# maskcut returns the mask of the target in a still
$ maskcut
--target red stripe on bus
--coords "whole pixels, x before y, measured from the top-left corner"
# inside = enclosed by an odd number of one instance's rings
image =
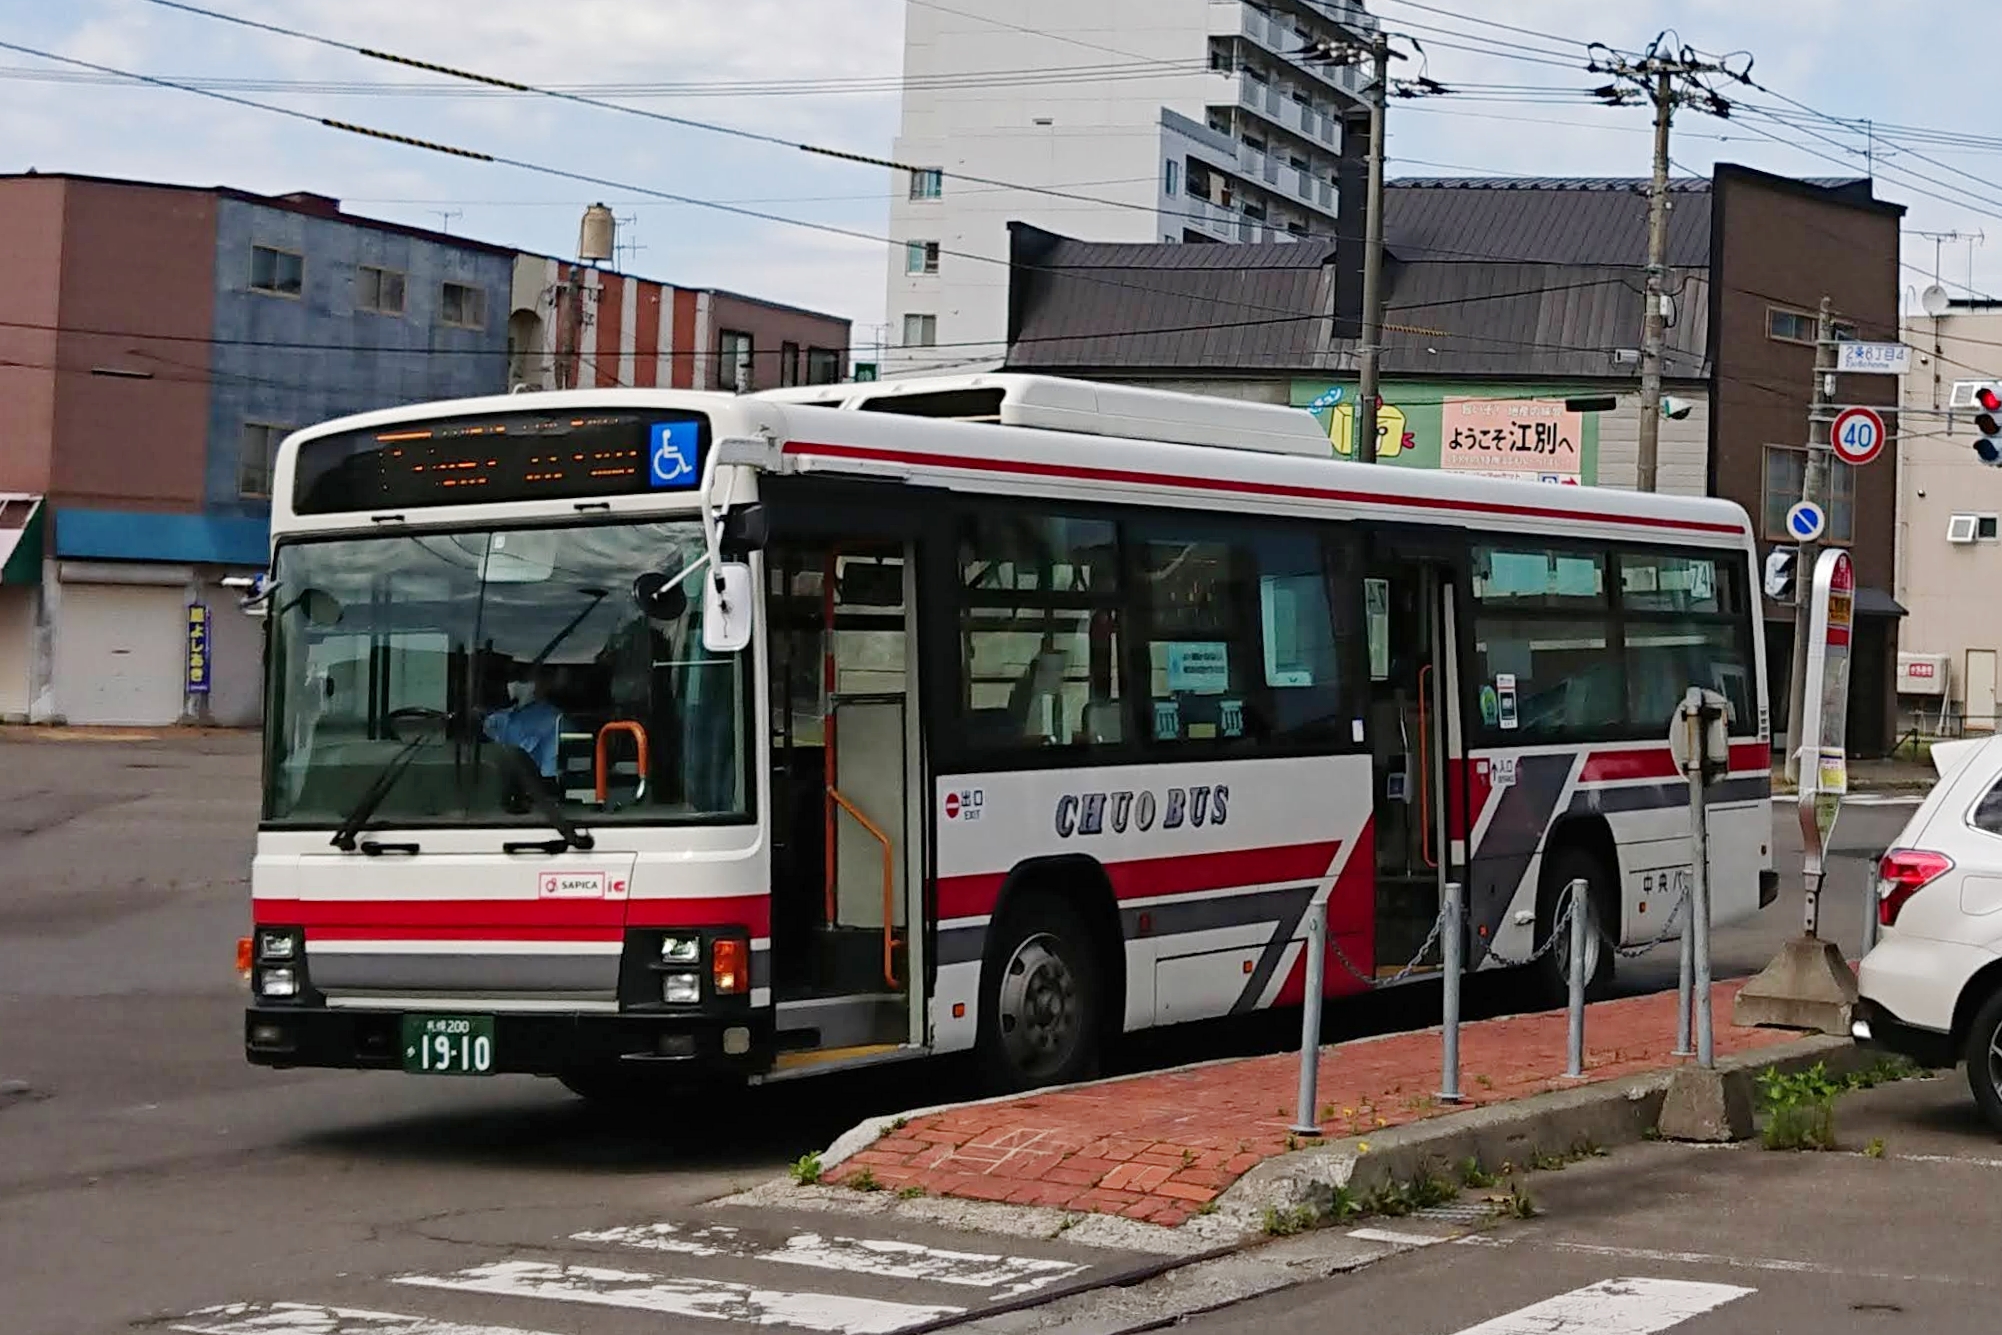
[[[1665,747],[1589,753],[1579,783],[1590,783],[1640,779],[1678,779],[1682,777],[1670,750]],[[1732,743],[1729,753],[1730,772],[1767,772],[1770,764],[1770,746],[1764,742]]]
[[[422,939],[429,934],[452,940],[488,936],[498,939],[616,939],[625,927],[741,926],[757,937],[769,934],[770,902],[767,895],[690,898],[461,900],[311,900],[259,898],[253,904],[255,922],[262,924],[300,926],[330,936],[359,932],[391,934],[380,939]],[[569,933],[597,933],[572,937]]]
[[[906,464],[916,466],[1112,482],[1185,489],[1325,500],[1420,509],[1577,521],[1581,519],[1617,525],[1741,535],[1745,532],[1741,525],[1655,517],[1590,514],[1532,505],[1392,496],[1341,489],[1245,481],[1226,481],[1124,469],[1015,460],[996,460],[925,452],[795,441],[784,446],[784,453]]]
[[[1324,878],[1342,846],[1341,840],[1302,844],[1102,863],[1118,900],[1185,894],[1289,881],[1309,881]],[[1005,872],[939,878],[937,893],[938,915],[943,920],[991,914],[1009,874]]]

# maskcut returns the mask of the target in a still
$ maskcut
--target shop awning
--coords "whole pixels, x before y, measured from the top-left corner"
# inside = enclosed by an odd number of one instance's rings
[[[0,584],[31,585],[39,583],[44,543],[43,534],[43,496],[17,493],[0,493]]]

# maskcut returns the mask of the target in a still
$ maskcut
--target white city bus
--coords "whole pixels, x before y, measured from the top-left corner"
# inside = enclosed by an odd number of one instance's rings
[[[1665,745],[1669,715],[1689,684],[1718,689],[1733,705],[1732,772],[1710,796],[1715,919],[1730,923],[1771,902],[1768,721],[1748,519],[1735,504],[1339,463],[1307,412],[1043,378],[982,376],[765,397],[631,389],[527,394],[371,412],[297,433],[280,450],[274,491],[264,795],[254,866],[246,1054],[255,1064],[555,1075],[582,1093],[628,1090],[639,1075],[759,1080],[971,1049],[1004,1089],[1078,1078],[1122,1031],[1299,1003],[1307,905],[1329,889],[1330,995],[1397,973],[1427,944],[1447,884],[1465,885],[1469,962],[1490,968],[1531,955],[1561,917],[1573,877],[1590,884],[1592,977],[1603,985],[1614,951],[1667,929],[1690,880],[1686,794]],[[1543,991],[1563,977],[1561,946],[1532,967]]]

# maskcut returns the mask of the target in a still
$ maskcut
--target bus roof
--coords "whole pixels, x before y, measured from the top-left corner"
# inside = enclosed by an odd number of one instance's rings
[[[1746,511],[1729,500],[1508,480],[1386,464],[1369,466],[1336,459],[1323,438],[1319,455],[1145,439],[786,402],[775,396],[650,389],[603,389],[516,394],[412,405],[343,418],[295,433],[282,445],[274,484],[273,533],[366,528],[371,521],[356,514],[300,517],[291,512],[293,464],[300,443],[323,435],[455,417],[538,411],[679,410],[707,413],[715,440],[751,438],[767,442],[766,467],[777,471],[835,475],[980,493],[1159,504],[1181,507],[1383,521],[1750,548],[1754,537]],[[515,521],[551,509],[552,501],[459,505],[412,517],[414,522]],[[694,508],[694,495],[613,497],[612,511],[642,513]]]

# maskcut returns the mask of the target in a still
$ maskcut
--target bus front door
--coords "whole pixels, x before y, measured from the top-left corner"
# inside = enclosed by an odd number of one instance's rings
[[[773,954],[778,1074],[885,1056],[921,1043],[922,934],[910,931],[922,870],[918,727],[913,543],[878,537],[776,541],[767,550],[774,815]]]
[[[1424,950],[1420,969],[1438,969],[1441,955],[1432,929],[1439,916],[1445,884],[1458,877],[1451,821],[1462,752],[1457,702],[1453,608],[1454,569],[1450,561],[1381,546],[1372,555],[1364,586],[1369,689],[1368,735],[1373,757],[1376,876],[1374,967],[1378,978],[1396,975]]]

